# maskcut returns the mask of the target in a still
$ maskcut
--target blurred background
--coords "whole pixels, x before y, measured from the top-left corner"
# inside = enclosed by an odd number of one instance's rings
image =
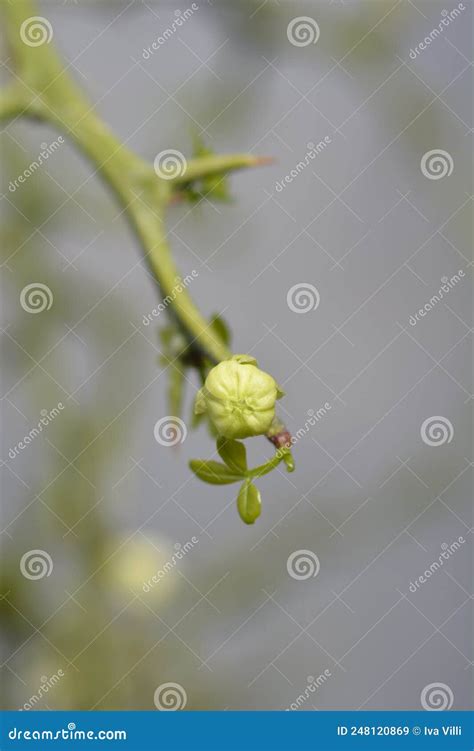
[[[104,120],[128,146],[150,161],[165,148],[190,156],[196,136],[218,152],[246,151],[274,158],[273,165],[231,176],[231,202],[177,205],[168,212],[169,237],[182,275],[198,272],[188,289],[207,317],[219,312],[231,327],[233,351],[250,353],[285,387],[282,414],[297,439],[294,474],[275,472],[260,481],[264,512],[253,528],[243,525],[235,509],[235,486],[213,487],[200,483],[187,468],[188,459],[212,455],[213,446],[204,426],[191,432],[190,415],[196,382],[187,385],[184,414],[187,436],[177,448],[160,444],[153,435],[156,422],[169,414],[169,370],[160,361],[160,329],[167,325],[166,312],[143,324],[160,300],[121,211],[84,158],[65,140],[22,184],[10,185],[59,136],[53,129],[19,120],[3,126],[1,229],[3,321],[2,578],[0,595],[3,707],[33,709],[153,709],[168,700],[188,709],[420,709],[431,684],[438,684],[445,708],[468,709],[472,690],[472,207],[472,4],[450,18],[454,5],[430,0],[198,2],[91,2],[41,2],[37,11],[51,22],[57,47]],[[23,289],[32,283],[48,286],[48,305],[40,314],[25,311]],[[289,291],[303,283],[320,301],[305,312]],[[260,439],[247,442],[253,465],[270,456],[270,445]],[[304,16],[314,38],[291,36],[292,20]],[[425,154],[441,150],[441,172],[427,172]],[[423,307],[457,273],[443,299]],[[9,79],[12,63],[4,45],[2,76]],[[310,564],[295,574],[290,562],[299,556]],[[150,46],[168,29],[174,29],[154,51]],[[441,23],[444,31],[417,47]],[[43,416],[42,431],[24,443]],[[426,420],[440,428],[427,436]],[[161,570],[159,583],[145,586]]]

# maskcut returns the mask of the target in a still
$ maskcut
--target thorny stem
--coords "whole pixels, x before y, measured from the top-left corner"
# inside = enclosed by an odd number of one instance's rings
[[[52,44],[48,42],[35,47],[24,43],[20,34],[22,23],[38,13],[32,0],[0,0],[6,24],[6,33],[13,61],[11,69],[13,82],[0,93],[0,120],[10,120],[25,117],[36,119],[56,127],[72,138],[79,150],[89,158],[95,170],[115,195],[140,242],[148,265],[163,297],[173,296],[172,310],[192,349],[204,355],[213,363],[229,358],[231,353],[205,319],[182,284],[178,294],[175,289],[179,275],[168,245],[165,232],[165,209],[184,184],[213,175],[224,175],[230,171],[263,164],[270,160],[245,154],[206,156],[189,160],[183,173],[169,180],[160,179],[151,165],[121,143],[94,111],[92,106],[63,65]],[[267,437],[278,447],[286,444],[289,436],[282,422],[276,418]]]

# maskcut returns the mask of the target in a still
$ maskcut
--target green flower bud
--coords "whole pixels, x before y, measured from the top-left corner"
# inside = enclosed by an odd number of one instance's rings
[[[230,359],[221,362],[210,371],[203,386],[197,394],[194,411],[198,414],[206,412],[218,434],[228,439],[240,439],[265,434],[269,429],[275,415],[275,401],[284,395],[273,377],[258,368],[256,360],[248,355],[236,355]]]

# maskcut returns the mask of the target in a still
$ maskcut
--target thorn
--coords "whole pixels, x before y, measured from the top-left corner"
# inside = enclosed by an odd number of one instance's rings
[[[273,157],[267,157],[261,156],[263,157],[255,157],[254,165],[257,166],[268,166],[268,165],[276,163],[277,160]]]

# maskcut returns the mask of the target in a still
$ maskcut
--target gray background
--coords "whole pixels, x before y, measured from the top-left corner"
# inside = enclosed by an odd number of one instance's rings
[[[408,53],[439,23],[445,2],[367,0],[363,2],[207,2],[147,61],[141,55],[186,4],[131,2],[41,4],[40,11],[54,26],[54,40],[103,118],[127,144],[148,159],[171,147],[189,156],[196,133],[218,152],[246,151],[276,158],[273,165],[232,176],[233,203],[174,207],[167,221],[175,257],[183,274],[199,271],[189,290],[207,317],[220,310],[232,328],[234,352],[250,352],[287,390],[280,409],[293,434],[327,401],[332,408],[295,446],[296,473],[276,472],[260,481],[264,512],[254,527],[243,526],[235,511],[234,488],[202,485],[186,468],[189,458],[210,456],[214,448],[203,426],[176,449],[158,445],[153,436],[155,421],[168,414],[165,370],[158,362],[160,319],[146,328],[141,319],[157,305],[156,293],[123,216],[83,158],[67,143],[14,195],[4,186],[4,379],[3,554],[7,580],[3,589],[5,706],[16,708],[36,692],[43,677],[64,669],[63,681],[40,700],[39,708],[153,708],[154,688],[170,680],[183,686],[190,709],[284,709],[304,691],[308,678],[330,670],[331,676],[300,709],[419,709],[423,687],[440,682],[452,689],[455,710],[469,708],[472,690],[472,536],[471,385],[472,307],[470,251],[472,236],[472,4],[414,61]],[[1,136],[8,183],[58,134],[44,127],[16,121]],[[29,316],[19,305],[19,291],[32,280],[47,283],[55,295],[51,311]],[[36,547],[48,551],[55,563],[51,576],[28,582],[18,573],[20,555]],[[40,411],[62,401],[67,407],[31,446],[12,461],[7,452],[36,424]],[[193,535],[200,541],[158,587],[145,595],[138,587]],[[320,28],[319,42],[303,47],[290,45],[286,32],[289,21],[300,14],[314,17]],[[318,576],[299,581],[288,576],[287,557],[301,548],[315,552],[321,564]],[[433,148],[448,151],[455,165],[451,176],[428,180],[419,169],[422,155]],[[420,426],[430,416],[447,417],[455,430],[450,444],[429,447],[421,439]],[[302,281],[317,287],[319,308],[301,315],[287,307],[287,290]],[[467,275],[422,321],[411,327],[408,319],[460,268]],[[408,587],[460,534],[467,541],[416,594]],[[325,135],[332,141],[282,192],[274,187]],[[247,442],[253,464],[271,455],[265,440]],[[185,420],[188,424],[196,381],[187,391]],[[12,63],[5,51],[5,77]]]

